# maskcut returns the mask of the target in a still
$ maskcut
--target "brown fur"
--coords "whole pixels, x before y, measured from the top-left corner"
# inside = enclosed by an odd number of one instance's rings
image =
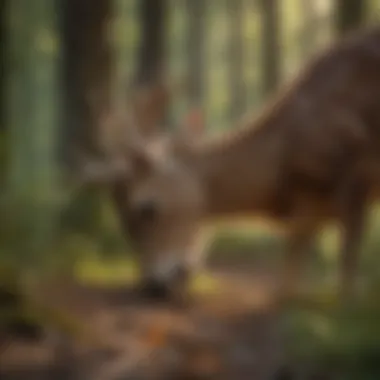
[[[134,173],[114,187],[115,200],[125,225],[142,256],[142,263],[159,262],[164,252],[176,252],[180,257],[182,249],[190,256],[195,254],[193,250],[186,250],[193,244],[198,226],[205,218],[226,217],[237,215],[263,215],[283,222],[289,234],[285,263],[284,280],[285,289],[292,288],[298,276],[305,250],[320,227],[329,219],[337,220],[342,228],[341,271],[343,291],[351,293],[365,215],[369,202],[377,197],[380,180],[380,27],[340,42],[313,60],[293,82],[282,91],[257,119],[247,119],[243,127],[219,137],[188,143],[171,141],[145,146],[140,152],[139,158],[134,154],[128,158]],[[146,201],[154,202],[163,214],[149,226],[134,218],[137,204]],[[147,274],[152,268],[147,264]]]
[[[353,271],[356,266],[360,236],[368,203],[377,197],[380,177],[380,28],[361,34],[337,44],[313,60],[292,84],[284,90],[256,121],[249,122],[243,131],[235,132],[223,142],[214,144],[206,143],[198,152],[199,166],[209,196],[207,204],[210,215],[240,212],[261,212],[267,216],[283,220],[288,228],[291,252],[286,255],[292,260],[288,265],[292,277],[296,264],[292,257],[302,255],[295,252],[294,246],[306,245],[317,230],[328,219],[333,218],[339,222],[343,230],[342,265],[342,282],[347,292],[353,280]]]

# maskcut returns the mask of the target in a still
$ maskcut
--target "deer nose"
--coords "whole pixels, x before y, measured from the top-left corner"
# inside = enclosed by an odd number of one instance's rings
[[[142,286],[142,292],[143,296],[145,296],[149,298],[158,299],[164,299],[168,297],[169,295],[169,288],[166,283],[163,282],[153,278],[148,278],[150,279],[145,280]]]
[[[171,272],[165,276],[157,276],[153,275],[145,279],[143,283],[143,294],[149,298],[162,299],[169,297],[170,293],[174,290],[176,286],[180,286],[188,278],[189,272],[185,266],[179,265],[173,268]]]
[[[179,280],[186,275],[187,271],[186,265],[182,261],[178,259],[176,255],[174,255],[160,261],[152,268],[151,275],[152,278],[157,279],[157,281],[166,283],[170,283],[174,280]]]

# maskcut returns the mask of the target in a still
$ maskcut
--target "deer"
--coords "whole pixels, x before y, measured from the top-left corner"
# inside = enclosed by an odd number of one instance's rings
[[[349,35],[336,41],[312,58],[297,75],[280,89],[255,116],[245,114],[234,129],[215,135],[207,136],[203,131],[199,117],[194,117],[173,133],[161,128],[159,122],[165,102],[170,98],[170,89],[157,85],[133,101],[120,125],[125,137],[119,139],[122,148],[112,150],[113,157],[119,156],[119,169],[115,169],[115,159],[107,165],[93,162],[92,170],[87,170],[87,181],[104,182],[110,185],[113,200],[124,230],[133,244],[141,270],[142,284],[153,291],[185,288],[189,280],[202,266],[206,255],[199,240],[201,226],[210,220],[247,216],[259,216],[278,222],[285,231],[286,240],[278,290],[284,294],[294,294],[299,286],[300,277],[315,236],[326,223],[333,221],[338,224],[341,234],[339,266],[339,291],[343,298],[355,294],[359,253],[365,230],[369,206],[378,199],[380,187],[380,27]]]

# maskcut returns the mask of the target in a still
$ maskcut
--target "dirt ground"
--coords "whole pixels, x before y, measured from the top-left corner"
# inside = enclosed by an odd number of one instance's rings
[[[197,295],[181,306],[138,302],[128,289],[102,289],[74,286],[65,293],[83,324],[88,333],[74,341],[52,330],[36,342],[7,337],[2,338],[0,357],[0,379],[13,380],[77,379],[84,380],[150,380],[199,379],[238,380],[293,379],[284,368],[285,358],[276,309],[265,276],[253,275],[242,270],[227,270],[219,268],[212,273],[223,285],[223,290],[211,294]],[[57,302],[64,304],[64,300],[57,297]]]

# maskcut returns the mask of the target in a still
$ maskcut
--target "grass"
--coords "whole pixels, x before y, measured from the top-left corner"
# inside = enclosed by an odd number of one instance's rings
[[[138,269],[135,262],[129,258],[117,259],[106,262],[95,259],[88,258],[78,262],[76,267],[75,274],[80,281],[87,284],[107,287],[122,286],[131,284],[137,280],[139,276]],[[191,285],[191,291],[198,293],[212,293],[218,291],[220,285],[217,280],[207,273],[200,273],[193,281]]]
[[[301,363],[304,367],[325,369],[329,372],[334,371],[336,380],[367,380],[380,378],[380,368],[378,364],[380,357],[380,308],[378,304],[378,295],[379,284],[377,251],[379,244],[377,232],[380,228],[379,208],[374,208],[371,218],[370,225],[363,247],[362,270],[371,281],[372,287],[369,296],[360,300],[356,305],[348,307],[337,307],[336,297],[332,295],[330,285],[322,289],[310,299],[289,305],[282,318],[282,327],[286,337],[288,354],[295,363]],[[282,249],[282,238],[268,225],[235,224],[233,228],[222,226],[211,226],[210,231],[213,235],[209,254],[215,258],[235,260],[245,259],[254,260],[266,260],[273,264],[280,258]],[[77,275],[85,281],[106,285],[124,284],[136,280],[139,271],[131,259],[124,258],[111,260],[106,263],[98,260],[84,259],[77,267]],[[317,252],[319,257],[314,260],[313,270],[325,275],[330,273],[333,278],[337,268],[339,236],[337,227],[329,226],[318,236]],[[207,272],[194,279],[192,290],[196,293],[206,293],[220,292],[222,285]]]
[[[292,361],[312,370],[316,368],[335,373],[335,380],[368,380],[380,378],[380,368],[378,364],[380,357],[380,309],[378,302],[377,287],[373,287],[369,297],[350,307],[339,307],[331,291],[331,286],[322,291],[319,287],[318,293],[310,299],[289,305],[282,318],[282,328],[285,334],[288,354]],[[211,246],[211,255],[230,255],[232,261],[250,255],[255,260],[271,260],[276,261],[279,257],[278,252],[281,248],[281,239],[266,225],[257,226],[243,225],[235,225],[235,229],[219,227],[213,229],[214,236]],[[125,257],[104,261],[88,257],[79,263],[76,269],[78,277],[87,282],[109,286],[125,284],[135,281],[138,277],[138,269],[133,261]],[[337,228],[329,227],[319,236],[319,246],[320,260],[331,273],[335,268],[339,240]],[[378,243],[376,232],[380,224],[378,210],[374,210],[371,227],[363,248],[364,269],[375,266]],[[208,273],[203,273],[194,280],[191,290],[197,293],[208,293],[219,292],[223,286]]]
[[[217,262],[227,260],[231,262],[237,261],[257,263],[264,262],[271,264],[275,264],[282,258],[284,238],[274,230],[271,225],[264,223],[235,223],[233,226],[218,224],[205,228],[205,234],[211,234],[208,257]],[[86,254],[81,256],[75,268],[76,275],[81,281],[112,286],[134,282],[138,277],[138,269],[135,261],[126,253],[119,251],[110,255],[98,255],[97,252],[91,253],[93,246],[85,245]],[[313,271],[322,272],[326,275],[332,275],[337,269],[339,246],[339,232],[336,226],[327,226],[317,238],[315,247],[316,251],[312,258]],[[377,273],[377,250],[380,243],[377,232],[380,228],[380,210],[377,206],[373,211],[370,220],[368,232],[363,243],[361,259],[363,272],[374,278]],[[196,281],[203,283],[209,283],[207,274],[203,274]]]
[[[377,364],[380,359],[380,309],[376,290],[380,289],[376,251],[379,244],[376,232],[380,227],[379,209],[374,209],[370,227],[363,249],[363,271],[373,284],[370,296],[351,308],[339,308],[331,294],[331,286],[320,292],[309,300],[289,305],[282,319],[282,327],[285,332],[288,352],[295,362],[303,363],[307,366],[325,368],[339,372],[335,380],[367,380],[380,378],[380,370]],[[210,256],[227,258],[231,261],[245,259],[260,261],[265,260],[275,264],[282,254],[282,238],[266,224],[253,225],[245,224],[235,224],[234,228],[222,226],[212,226],[209,232],[213,234]],[[87,246],[86,254],[81,255],[75,266],[75,275],[81,281],[88,284],[110,287],[128,285],[137,280],[139,275],[136,263],[126,254],[116,254],[106,259],[91,253],[92,248]],[[321,266],[314,270],[324,274],[335,271],[339,239],[336,228],[329,227],[320,235],[318,249]],[[191,290],[198,294],[221,292],[223,285],[209,273],[202,273],[191,283]],[[51,315],[50,311],[43,310],[29,317],[38,319],[42,312],[43,318],[56,321],[67,330],[76,331],[79,325],[69,316]]]
[[[378,363],[380,356],[380,309],[377,302],[369,302],[368,300],[349,307],[342,307],[332,306],[312,309],[300,305],[289,309],[283,319],[283,328],[286,334],[287,350],[295,363],[301,363],[307,367],[316,367],[337,373],[335,379],[353,380],[376,379],[380,378],[380,367]]]

